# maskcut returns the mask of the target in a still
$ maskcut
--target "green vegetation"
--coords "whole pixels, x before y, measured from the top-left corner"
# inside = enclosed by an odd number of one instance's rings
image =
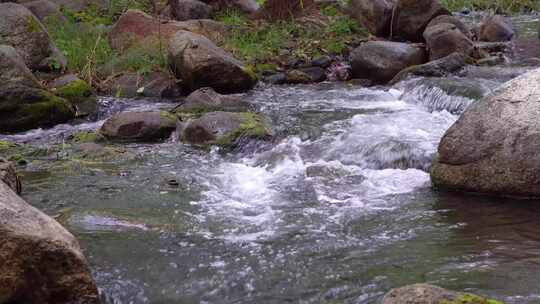
[[[236,57],[243,60],[247,63],[258,67],[259,71],[264,64],[274,64],[277,56],[292,58],[312,59],[324,54],[332,54],[339,55],[345,51],[348,43],[352,42],[355,37],[368,36],[357,22],[348,16],[341,14],[334,6],[326,6],[321,10],[321,14],[307,21],[295,20],[278,21],[271,23],[259,20],[251,20],[235,10],[228,10],[217,16],[217,20],[233,27],[225,40],[224,47]]]
[[[439,303],[441,304],[503,304],[505,303],[495,300],[486,298],[471,294],[463,294],[454,300],[450,301],[444,300]]]
[[[148,47],[133,47],[120,55],[108,45],[108,28],[115,22],[118,17],[127,7],[142,9],[148,12],[149,8],[144,2],[134,1],[131,6],[122,2],[112,1],[109,10],[103,12],[93,7],[79,13],[74,13],[68,10],[63,10],[67,21],[63,22],[57,18],[50,18],[46,20],[46,25],[52,39],[68,60],[68,70],[77,73],[88,83],[93,86],[98,79],[104,79],[115,73],[129,71],[144,74],[165,69],[166,65],[162,56]]]
[[[442,4],[452,11],[457,11],[461,10],[465,8],[477,10],[493,10],[500,13],[508,13],[531,12],[540,10],[540,1],[536,0],[441,0]]]

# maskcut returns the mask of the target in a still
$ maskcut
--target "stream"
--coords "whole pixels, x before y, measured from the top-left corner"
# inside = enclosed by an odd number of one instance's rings
[[[205,151],[181,144],[172,139],[164,143],[116,145],[133,156],[107,162],[70,165],[53,169],[46,163],[31,163],[20,169],[24,184],[24,199],[58,220],[79,239],[105,303],[376,303],[391,288],[419,282],[428,282],[447,288],[489,296],[511,303],[540,303],[540,206],[507,199],[495,199],[438,192],[431,188],[428,170],[442,136],[469,104],[491,92],[504,82],[525,72],[527,67],[471,67],[460,75],[446,78],[417,78],[389,87],[365,88],[351,84],[340,83],[294,86],[261,86],[243,96],[270,119],[277,139],[270,143],[255,143],[235,152]],[[64,143],[70,134],[83,130],[96,130],[108,116],[123,111],[170,109],[174,104],[149,100],[131,100],[102,97],[98,121],[32,131],[0,138],[40,146]]]

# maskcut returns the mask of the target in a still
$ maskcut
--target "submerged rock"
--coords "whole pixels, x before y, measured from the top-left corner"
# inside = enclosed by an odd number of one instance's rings
[[[0,3],[0,37],[2,37],[0,43],[10,45],[14,47],[23,59],[26,65],[33,70],[46,70],[64,68],[66,65],[66,59],[55,46],[51,40],[44,26],[34,15],[29,9],[19,4],[9,2],[7,3]]]
[[[223,95],[216,92],[211,88],[201,88],[189,95],[186,99],[184,103],[177,107],[173,110],[178,113],[200,113],[220,111],[233,112],[246,112],[249,108],[249,104],[237,96]]]
[[[271,137],[271,132],[263,118],[259,114],[249,113],[213,112],[202,115],[200,118],[188,121],[182,126],[180,134],[180,140],[187,143],[198,145],[217,145],[226,148],[232,148],[239,144],[242,140],[263,139],[267,139]]]
[[[389,81],[402,70],[408,67],[425,63],[427,60],[426,52],[423,48],[404,43],[380,41],[370,41],[360,46],[351,53],[351,57],[352,73],[354,78],[367,79],[380,83],[385,83]]]
[[[442,139],[438,149],[439,155],[431,169],[431,175],[434,186],[443,189],[482,193],[494,195],[529,197],[540,197],[540,156],[537,152],[540,148],[540,126],[537,119],[540,114],[540,69],[537,69],[509,82],[488,97],[476,102],[467,109],[458,120],[446,133]]]
[[[130,141],[155,141],[169,138],[176,128],[177,120],[175,116],[168,112],[160,111],[162,112],[125,112],[117,114],[108,119],[99,130],[99,133],[109,140]]]
[[[75,107],[77,112],[77,116],[86,116],[96,114],[98,107],[97,99],[92,89],[88,83],[73,74],[67,74],[56,79],[49,85],[58,97],[59,96],[65,99]]]
[[[75,112],[68,102],[60,98],[45,90],[27,67],[22,59],[13,47],[5,45],[0,45],[0,132],[17,132],[39,127],[48,127],[56,124],[65,122],[75,117]]]
[[[176,75],[183,80],[187,89],[191,91],[204,87],[211,87],[219,93],[237,93],[246,91],[252,88],[257,82],[256,75],[241,62],[225,51],[217,46],[211,41],[205,37],[197,34],[185,31],[178,31],[171,39],[169,46],[169,61]]]
[[[511,23],[508,19],[504,17],[499,15],[494,15],[496,16],[491,16],[485,19],[479,28],[479,37],[478,37],[480,41],[495,42],[500,42],[509,41],[513,39],[515,32]]]
[[[398,0],[396,6],[393,19],[392,29],[393,38],[407,41],[418,42],[422,42],[424,39],[423,34],[430,21],[439,16],[444,15],[452,15],[449,11],[440,4],[438,0]]]
[[[448,290],[435,286],[427,284],[416,284],[394,289],[387,293],[380,304],[504,304],[501,302],[468,293],[461,293]]]
[[[0,181],[0,247],[0,303],[53,303],[64,304],[73,303],[96,304],[100,303],[97,289],[93,281],[90,270],[75,238],[59,224],[54,220],[28,204],[5,184]]]
[[[350,0],[350,11],[353,17],[359,21],[362,25],[366,27],[371,34],[381,37],[387,37],[390,33],[390,29],[392,14],[396,0],[383,0],[379,1],[367,0]]]

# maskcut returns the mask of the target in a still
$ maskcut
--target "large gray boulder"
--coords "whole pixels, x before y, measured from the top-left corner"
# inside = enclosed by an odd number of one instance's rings
[[[427,27],[424,33],[424,36],[429,53],[430,60],[436,60],[447,56],[453,53],[461,53],[470,56],[473,54],[474,48],[474,44],[462,30],[452,23],[438,23]]]
[[[0,236],[0,303],[49,303],[66,304],[70,303],[93,304],[100,303],[97,289],[93,281],[90,270],[77,241],[70,233],[54,220],[28,204],[15,193],[8,185],[0,181]]]
[[[351,59],[352,73],[354,78],[367,79],[380,83],[385,83],[391,80],[402,70],[408,67],[425,63],[427,60],[426,52],[423,48],[404,43],[381,41],[370,41],[355,49],[351,54]]]
[[[454,303],[467,304],[479,304],[483,303],[498,304],[502,304],[502,302],[468,293],[464,293],[452,291],[428,284],[416,284],[394,289],[387,293],[380,304],[442,304],[446,303],[450,304]]]
[[[504,17],[500,15],[496,15],[485,18],[479,28],[479,37],[478,37],[480,41],[495,42],[501,42],[508,41],[512,40],[515,34],[511,21]]]
[[[209,5],[197,0],[171,0],[168,2],[170,5],[170,13],[172,18],[176,20],[181,21],[197,19],[205,19],[209,17],[212,9]]]
[[[166,139],[176,130],[177,118],[173,114],[162,111],[160,112],[125,112],[117,114],[106,120],[100,129],[99,134],[110,140],[123,141],[142,141],[146,142]]]
[[[378,1],[368,0],[351,0],[349,5],[351,15],[367,28],[370,33],[376,36],[383,37],[387,37],[390,33],[390,29],[392,14],[396,0],[382,0]]]
[[[441,15],[452,15],[449,11],[440,4],[438,0],[398,0],[395,9],[391,31],[394,39],[398,39],[415,42],[421,42],[424,40],[423,35],[424,31],[429,23],[435,18]]]
[[[438,150],[439,154],[431,169],[432,182],[437,188],[505,196],[540,197],[540,189],[540,126],[538,119],[540,112],[540,69],[536,69],[516,79],[510,81],[488,97],[476,102],[467,109],[458,120],[446,133],[442,139]]]
[[[17,132],[39,127],[49,127],[59,123],[65,122],[75,117],[75,111],[67,101],[52,94],[44,89],[31,72],[26,66],[23,59],[12,46],[5,45],[0,45],[0,132]]]
[[[7,3],[0,3],[0,31],[1,43],[13,46],[22,57],[26,65],[32,70],[48,70],[56,68],[64,68],[66,65],[66,60],[53,43],[50,38],[44,26],[34,15],[29,9],[19,4],[9,2]]]
[[[241,62],[225,51],[217,46],[211,41],[205,37],[191,32],[183,31],[179,31],[173,35],[169,43],[169,61],[177,77],[183,79],[186,89],[192,91],[204,87],[211,87],[219,93],[235,93],[244,92],[252,88],[257,82],[255,74]]]

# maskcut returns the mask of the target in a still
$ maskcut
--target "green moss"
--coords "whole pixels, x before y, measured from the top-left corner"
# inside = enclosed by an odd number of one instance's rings
[[[38,20],[32,15],[33,16],[29,16],[27,22],[28,20],[27,27],[28,31],[32,33],[40,31],[42,28]]]
[[[14,143],[9,141],[1,140],[0,141],[0,150],[5,150],[11,148],[17,147],[17,144]]]
[[[453,300],[446,300],[440,301],[440,303],[438,304],[503,304],[505,303],[499,301],[478,296],[473,294],[465,293]]]
[[[225,148],[229,148],[233,146],[236,141],[240,138],[262,139],[266,139],[270,136],[270,132],[263,119],[260,115],[253,113],[240,113],[244,119],[244,122],[233,132],[216,140],[215,144]]]
[[[91,97],[93,94],[91,87],[84,80],[78,79],[66,85],[56,88],[56,92],[58,96],[65,98],[69,100]]]
[[[243,71],[249,75],[253,81],[257,81],[259,78],[256,72],[254,67],[250,65],[251,66],[247,66],[243,67]]]
[[[48,127],[56,124],[65,122],[70,119],[74,118],[75,114],[72,108],[67,101],[61,98],[42,90],[35,90],[27,93],[29,96],[22,95],[9,97],[11,98],[2,102],[0,108],[0,130],[8,132],[17,132],[39,127]]]
[[[177,115],[176,115],[173,113],[166,111],[162,111],[161,110],[160,115],[162,119],[176,122],[178,119]]]
[[[102,141],[104,139],[101,135],[94,132],[88,131],[83,131],[75,133],[71,137],[71,141],[78,143],[90,143]]]

